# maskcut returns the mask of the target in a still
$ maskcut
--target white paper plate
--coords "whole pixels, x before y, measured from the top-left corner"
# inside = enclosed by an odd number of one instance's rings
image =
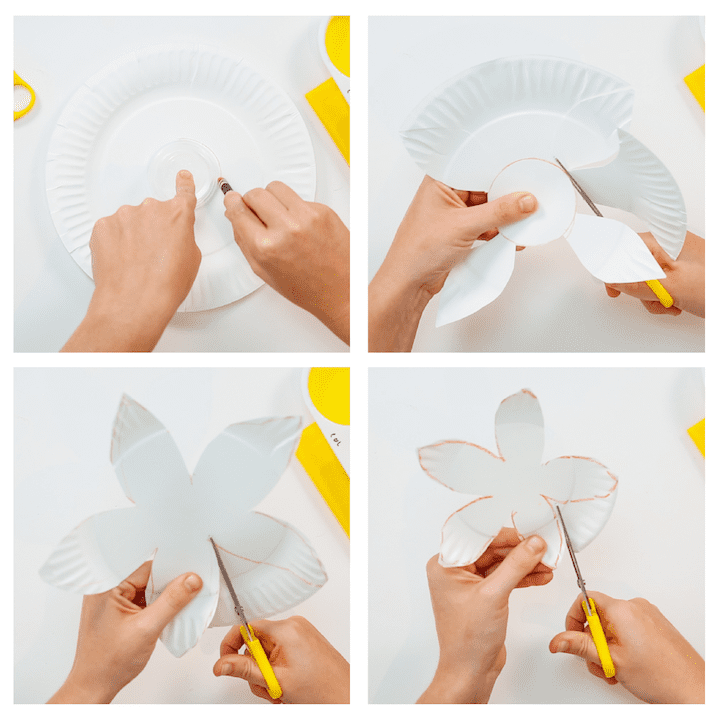
[[[498,59],[470,68],[439,87],[427,96],[402,127],[401,134],[408,152],[427,174],[457,189],[486,190],[492,180],[505,166],[518,159],[532,157],[553,161],[558,156],[568,169],[608,161],[618,150],[617,129],[625,126],[631,119],[634,90],[619,78],[590,66],[567,59],[539,56]]]
[[[148,178],[148,164],[160,148],[179,139],[190,139],[207,146],[219,160],[223,174],[240,193],[277,179],[289,185],[305,200],[315,199],[315,159],[308,131],[295,105],[283,91],[253,70],[240,58],[203,45],[163,46],[142,50],[120,58],[87,81],[73,96],[60,116],[50,142],[46,168],[46,184],[49,206],[57,231],[70,254],[90,277],[92,273],[89,239],[96,219],[112,214],[123,204],[139,204],[147,196],[152,196]],[[225,217],[221,193],[216,190],[196,212],[195,236],[204,257],[196,280],[180,311],[196,311],[222,306],[251,293],[263,283],[252,271],[233,238],[232,227]]]
[[[662,162],[646,147],[626,131],[619,130],[620,143],[618,156],[610,163],[604,166],[577,170],[573,173],[579,183],[595,203],[625,210],[646,221],[649,229],[659,244],[671,258],[676,259],[683,247],[686,235],[686,214],[684,201],[677,183]]]

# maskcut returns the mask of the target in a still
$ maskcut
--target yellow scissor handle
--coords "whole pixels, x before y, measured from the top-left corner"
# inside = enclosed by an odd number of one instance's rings
[[[662,305],[666,308],[673,306],[673,299],[671,296],[659,281],[654,279],[646,281],[646,283],[656,296]]]
[[[30,100],[27,106],[18,111],[14,111],[14,121],[28,113],[35,103],[36,95],[33,89],[30,85],[20,78],[18,74],[14,71],[14,86],[21,86],[27,89],[30,94]]]
[[[268,692],[273,699],[279,699],[282,695],[282,690],[270,664],[267,656],[260,642],[255,635],[251,625],[249,625],[249,636],[243,625],[239,625],[238,627],[251,655],[255,660],[267,684],[267,688]]]
[[[591,613],[583,600],[582,606],[586,616],[591,633],[592,638],[598,653],[605,676],[609,678],[615,676],[615,668],[610,653],[606,638],[593,599],[588,597],[590,604]]]

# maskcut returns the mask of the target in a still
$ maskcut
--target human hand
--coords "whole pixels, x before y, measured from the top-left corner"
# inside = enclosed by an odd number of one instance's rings
[[[458,568],[443,568],[435,555],[427,564],[428,579],[440,650],[438,665],[434,680],[418,702],[431,703],[453,702],[464,703],[486,703],[506,659],[505,641],[509,611],[508,601],[511,592],[516,588],[548,584],[553,576],[551,569],[539,563],[547,547],[542,537],[534,536],[520,542],[516,531],[504,528],[475,564]]]
[[[562,652],[577,655],[586,660],[589,672],[611,684],[620,683],[635,696],[648,703],[704,703],[704,660],[656,607],[644,599],[618,600],[597,592],[587,592],[595,602],[616,671],[616,677],[606,679],[581,606],[583,595],[578,596],[566,616],[566,631],[555,636],[550,643],[549,648],[552,653]]]
[[[193,573],[184,574],[173,580],[150,606],[145,607],[145,591],[150,574],[152,562],[148,561],[115,588],[102,594],[84,596],[75,659],[68,678],[58,692],[50,699],[49,703],[109,703],[117,693],[143,670],[153,652],[156,642],[165,626],[197,595],[203,584],[201,578]]]
[[[253,694],[274,703],[337,704],[349,704],[349,664],[315,627],[302,617],[295,616],[287,619],[277,621],[263,620],[253,621],[252,626],[265,651],[282,690],[281,699],[272,699],[266,688],[266,683],[254,659],[248,654],[238,654],[239,649],[245,644],[238,627],[234,626],[222,641],[220,651],[221,657],[213,667],[215,676],[228,675],[247,680]]]
[[[606,284],[606,292],[612,299],[623,293],[640,300],[647,310],[653,314],[679,315],[684,311],[705,318],[705,240],[687,231],[685,243],[677,259],[673,261],[659,245],[650,232],[639,234],[665,273],[667,278],[659,280],[673,299],[673,305],[665,308],[645,282],[622,284]]]
[[[69,351],[143,351],[152,349],[191,288],[201,263],[201,253],[195,242],[194,225],[196,200],[194,180],[190,172],[182,169],[176,177],[176,196],[168,201],[146,198],[140,206],[122,206],[111,216],[98,220],[94,226],[90,241],[95,289],[84,321],[62,350]]]
[[[432,295],[440,291],[451,269],[468,255],[476,240],[489,240],[497,235],[499,227],[518,221],[532,214],[537,209],[537,199],[530,193],[507,195],[488,203],[486,192],[472,192],[455,190],[429,177],[425,176],[399,227],[385,261],[389,264],[396,282],[423,289]]]
[[[283,182],[270,182],[266,189],[256,188],[243,195],[231,190],[225,196],[226,217],[232,222],[235,239],[254,272],[270,286],[287,299],[314,315],[342,340],[349,345],[349,232],[335,212],[325,205],[305,201]]]

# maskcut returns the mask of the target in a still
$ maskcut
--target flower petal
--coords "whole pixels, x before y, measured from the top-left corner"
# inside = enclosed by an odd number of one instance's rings
[[[116,474],[128,498],[138,504],[148,505],[158,500],[165,501],[168,496],[189,490],[189,475],[177,446],[165,427],[153,414],[124,393],[114,423],[111,447],[111,460],[115,468]]]
[[[198,521],[205,523],[213,537],[218,538],[214,531],[221,530],[225,525],[234,525],[238,518],[252,510],[270,491],[276,484],[293,454],[301,432],[301,419],[297,417],[267,418],[230,425],[207,446],[200,458],[192,478],[192,496],[198,512]]]
[[[561,557],[563,546],[565,542],[561,527],[557,518],[555,518],[545,525],[531,534],[538,535],[544,539],[547,545],[547,549],[541,561],[541,563],[554,570],[558,565]],[[530,534],[522,534],[523,538],[529,537]],[[563,516],[565,519],[565,512],[563,508]]]
[[[225,567],[248,620],[263,618],[290,609],[314,594],[327,581],[327,575],[318,557],[304,536],[287,523],[257,512],[251,512],[223,534],[218,534],[215,538]],[[211,626],[224,626],[236,623],[237,619],[231,597],[225,585],[221,584],[218,606]]]
[[[452,490],[464,493],[475,494],[492,495],[506,486],[503,480],[504,472],[504,460],[478,445],[461,441],[444,441],[418,449],[419,459],[421,467],[431,477]]]
[[[586,547],[600,532],[609,518],[616,500],[618,480],[604,465],[590,458],[571,456],[566,456],[551,460],[543,466],[544,470],[565,476],[573,485],[570,500],[555,500],[555,496],[548,496],[552,501],[560,503],[565,523],[575,550],[579,551]]]
[[[115,587],[147,560],[151,558],[156,545],[145,515],[140,509],[133,507],[96,514],[84,521],[63,539],[39,571],[45,581],[57,587],[85,594],[94,594],[104,592]]]
[[[216,556],[209,540],[197,540],[196,534],[190,533],[184,541],[182,536],[178,536],[176,544],[160,547],[153,561],[152,570],[146,596],[149,605],[160,597],[162,592],[172,580],[186,572],[194,572],[202,578],[203,585],[200,591],[193,599],[164,629],[160,639],[174,656],[179,657],[196,644],[211,621],[217,606],[220,576]]]
[[[515,245],[500,235],[475,247],[463,262],[455,266],[450,272],[440,294],[436,323],[438,327],[461,319],[479,310],[497,298],[506,286],[513,272],[515,260]]]
[[[484,497],[476,500],[453,513],[444,524],[441,535],[441,547],[439,557],[439,563],[444,567],[460,567],[472,564],[479,558],[503,527],[503,519],[494,506],[492,497]]]
[[[618,156],[608,165],[573,171],[575,178],[596,203],[625,210],[647,221],[649,229],[659,244],[671,258],[676,259],[684,244],[686,233],[686,214],[684,200],[677,184],[669,171],[651,151],[626,131],[619,130],[620,147]]]
[[[569,243],[586,269],[597,278],[607,283],[630,283],[664,278],[665,274],[641,238],[625,224],[609,218],[577,214],[573,230],[568,238]]]
[[[525,389],[504,399],[498,408],[495,417],[495,426],[496,438],[500,454],[504,459],[515,464],[514,468],[527,465],[535,469],[541,461],[544,444],[544,423],[542,413],[538,399],[531,391]]]

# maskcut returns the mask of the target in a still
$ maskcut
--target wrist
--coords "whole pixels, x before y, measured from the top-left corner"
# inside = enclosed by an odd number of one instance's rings
[[[472,704],[486,704],[489,700],[497,674],[474,675],[457,670],[447,670],[439,666],[429,687],[417,702],[423,703]]]
[[[105,687],[101,687],[92,683],[91,681],[79,679],[71,673],[61,687],[51,698],[47,703],[84,704],[109,704],[118,692]]]

